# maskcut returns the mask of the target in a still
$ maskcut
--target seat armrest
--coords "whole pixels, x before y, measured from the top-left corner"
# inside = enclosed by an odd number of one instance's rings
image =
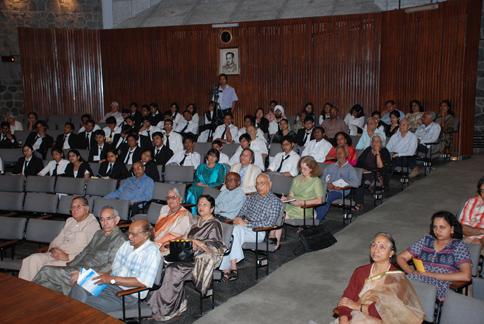
[[[16,245],[16,243],[19,241],[17,240],[8,240],[10,241],[0,242],[0,249],[3,249]]]
[[[257,232],[262,232],[274,230],[280,228],[277,226],[262,226],[260,227],[256,227],[252,228],[252,231]]]
[[[120,291],[116,293],[116,296],[120,297],[130,295],[134,293],[141,292],[147,290],[149,290],[149,288],[143,287],[135,287],[137,288],[133,288],[125,290]]]
[[[464,287],[468,285],[472,282],[472,280],[470,281],[452,281],[450,285],[450,288],[453,289],[459,289]]]
[[[42,247],[41,247],[37,249],[37,253],[44,253],[48,252],[48,246],[44,246]]]

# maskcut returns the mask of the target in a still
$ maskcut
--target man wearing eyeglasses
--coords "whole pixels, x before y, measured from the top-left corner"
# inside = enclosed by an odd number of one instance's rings
[[[151,288],[155,280],[161,260],[159,248],[151,239],[152,233],[152,228],[147,220],[137,220],[131,223],[128,232],[128,241],[123,244],[117,252],[110,273],[101,273],[99,277],[94,278],[96,284],[107,284],[108,286],[103,290],[99,296],[94,296],[76,284],[68,296],[85,303],[106,313],[121,310],[123,306],[123,299],[115,295],[121,291],[133,288]],[[127,307],[132,307],[136,305],[138,301],[138,295],[139,294],[135,293],[124,297],[124,302]],[[142,291],[139,296],[143,300],[146,296],[148,291]]]
[[[116,253],[120,246],[126,241],[126,237],[117,226],[120,220],[119,212],[111,206],[106,206],[101,209],[99,220],[101,224],[101,229],[95,233],[93,238],[83,251],[64,267],[50,266],[44,266],[35,277],[33,282],[43,286],[62,293],[68,295],[72,287],[77,281],[80,268],[91,269],[99,273],[103,273],[110,270]]]

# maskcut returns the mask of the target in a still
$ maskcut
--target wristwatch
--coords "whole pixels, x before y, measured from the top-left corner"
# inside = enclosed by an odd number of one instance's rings
[[[113,285],[117,284],[116,283],[115,279],[114,278],[110,280],[110,284]]]

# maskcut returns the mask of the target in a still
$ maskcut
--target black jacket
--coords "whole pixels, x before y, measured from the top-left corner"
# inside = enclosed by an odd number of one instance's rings
[[[47,154],[47,151],[52,147],[53,143],[53,139],[50,135],[46,134],[42,139],[41,145],[37,151],[42,155],[43,159],[45,159]],[[25,142],[25,144],[29,144],[27,145],[33,146],[37,139],[37,133],[35,132],[31,132],[28,136]]]
[[[92,177],[93,173],[88,163],[86,162],[81,162],[77,175],[75,178],[84,178],[85,171],[88,171]],[[63,176],[68,177],[74,178],[74,174],[73,165],[74,164],[70,163],[66,166],[65,172]]]
[[[15,148],[19,147],[19,145],[14,135],[12,135],[12,140],[9,140],[6,136],[3,138],[2,139],[0,135],[0,148]]]
[[[91,132],[90,139],[90,146],[86,138],[86,132],[82,132],[78,134],[81,144],[81,148],[83,149],[87,149],[96,145],[96,142],[94,132]]]
[[[268,133],[269,123],[268,119],[267,119],[264,117],[262,117],[259,123],[259,124],[254,125],[258,128],[259,128],[266,134]]]
[[[121,161],[117,160],[114,164],[110,174],[107,174],[107,171],[109,163],[108,161],[105,161],[100,164],[100,166],[98,174],[99,177],[108,177],[114,179],[121,180],[126,178],[129,177],[129,173],[125,165]]]
[[[89,152],[88,162],[96,162],[98,161],[94,161],[94,156],[96,156],[98,152],[98,147],[97,142],[94,146],[92,146],[90,151]],[[102,160],[106,159],[106,155],[108,150],[112,148],[111,147],[109,143],[104,143],[103,148],[101,152],[100,160]]]
[[[153,161],[158,165],[162,165],[164,166],[174,154],[173,151],[164,145],[163,145],[159,153],[157,155],[156,152],[156,148],[153,148],[152,154],[153,158]]]
[[[33,155],[24,172],[24,175],[28,176],[32,176],[36,175],[44,168],[43,163],[41,159]],[[20,158],[19,158],[13,169],[13,173],[16,174],[20,174],[22,173],[22,169],[24,165],[25,159],[24,157]]]
[[[132,159],[132,163],[134,163],[141,160],[141,148],[137,146],[133,153]],[[123,164],[129,152],[129,148],[127,146],[126,149],[122,151],[119,155],[119,162],[120,160]]]
[[[72,149],[83,149],[84,143],[78,134],[72,133],[69,135],[68,142],[71,150]],[[64,139],[64,134],[59,134],[61,135],[58,135],[55,142],[54,147],[58,148],[62,150],[63,149]]]
[[[304,128],[300,129],[299,129],[296,135],[296,143],[300,146],[305,146],[304,137],[306,133],[306,129]],[[311,132],[311,140],[314,139],[314,138]]]
[[[118,151],[118,155],[119,154],[128,148],[127,142],[122,143],[118,146],[116,147],[121,137],[121,134],[115,134],[113,138],[112,145],[112,147]]]

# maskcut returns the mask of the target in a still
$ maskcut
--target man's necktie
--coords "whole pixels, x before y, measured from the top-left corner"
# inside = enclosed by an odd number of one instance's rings
[[[129,151],[125,160],[124,163],[127,164],[131,157],[132,153],[133,152]]]
[[[88,144],[88,150],[92,149],[91,148],[90,133],[88,133],[87,132],[86,137]]]
[[[305,145],[307,140],[310,135],[311,134],[306,132],[303,140],[304,145]]]
[[[148,138],[150,138],[150,131],[148,128],[147,133]]]
[[[111,174],[113,165],[111,164],[113,163],[109,163],[109,164],[106,174],[109,175]]]
[[[160,153],[160,149],[156,149],[155,156],[155,157]]]
[[[55,167],[53,171],[52,176],[57,176],[57,169],[59,165],[59,163],[56,163]]]
[[[281,160],[280,164],[277,170],[276,171],[276,172],[280,172],[282,168],[283,164],[290,156],[291,155],[288,155],[284,156]]]
[[[185,154],[183,158],[180,162],[179,165],[182,166],[183,166],[186,159],[188,155],[189,154]]]
[[[228,126],[226,126],[221,136],[222,140],[224,138],[226,133],[228,129]]]
[[[170,148],[170,143],[169,139],[170,135],[166,135],[166,146],[169,150]]]
[[[187,123],[181,131],[181,133],[184,133],[187,129],[189,126],[189,122],[187,122]]]
[[[25,160],[24,163],[24,167],[23,174],[24,176],[27,169],[29,161]]]
[[[102,146],[98,146],[98,155],[100,159],[101,157],[101,156],[103,148]]]

